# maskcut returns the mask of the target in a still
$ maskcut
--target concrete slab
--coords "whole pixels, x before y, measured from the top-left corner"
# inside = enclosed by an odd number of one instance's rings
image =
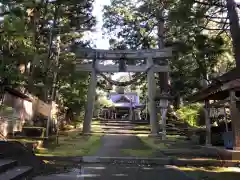
[[[89,180],[123,180],[121,179],[128,180],[146,180],[151,179],[166,180],[193,180],[189,177],[183,172],[175,169],[170,166],[138,166],[137,164],[131,165],[125,166],[127,165],[120,166],[122,165],[117,165],[91,164],[86,164],[81,167],[81,169],[73,169],[73,171],[68,173],[52,175],[48,176],[43,176],[34,178],[34,180],[50,180],[54,179],[63,180]]]

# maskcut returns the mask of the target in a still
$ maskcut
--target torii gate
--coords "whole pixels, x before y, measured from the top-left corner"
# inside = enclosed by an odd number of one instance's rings
[[[154,73],[159,72],[169,72],[170,70],[168,63],[166,59],[172,56],[172,48],[155,49],[143,50],[112,50],[90,49],[84,49],[78,48],[75,52],[77,59],[91,59],[93,63],[89,64],[83,64],[77,60],[76,63],[76,71],[80,71],[91,72],[91,77],[88,90],[87,98],[87,102],[83,126],[83,133],[90,133],[93,114],[94,105],[96,93],[97,77],[97,72],[144,72],[148,69],[147,73],[148,91],[148,107],[150,114],[151,134],[157,134],[158,128],[157,114],[155,98],[156,90],[156,84],[155,77]],[[114,61],[118,60],[122,61],[133,60],[143,60],[146,59],[146,64],[140,65],[125,65],[124,69],[117,65],[105,65],[100,63],[100,60],[110,60]],[[158,63],[156,65],[153,59],[158,59]],[[163,128],[165,131],[166,124],[163,124]]]

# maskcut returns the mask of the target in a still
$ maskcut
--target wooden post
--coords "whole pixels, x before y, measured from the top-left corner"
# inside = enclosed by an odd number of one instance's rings
[[[133,111],[132,102],[132,98],[131,96],[130,103],[130,109],[129,120],[132,121],[133,121]]]
[[[211,146],[211,124],[209,114],[209,101],[207,100],[205,100],[205,109],[204,107],[205,116],[206,132],[206,138],[205,145],[207,146]]]
[[[233,91],[230,91],[230,104],[231,118],[232,124],[233,140],[233,149],[236,150],[240,150],[240,123],[239,119],[240,115],[240,111],[239,111],[237,102],[236,101],[235,91],[231,90]]]
[[[148,122],[148,99],[146,97],[145,109],[146,107],[146,116],[145,117]]]
[[[150,115],[151,135],[157,135],[158,133],[158,124],[157,117],[156,104],[155,99],[156,87],[156,83],[154,73],[152,70],[149,70],[147,74],[148,92],[148,108]],[[153,64],[154,63],[152,57],[150,57],[147,59],[147,63],[148,67],[151,67]]]
[[[85,134],[90,133],[91,129],[91,123],[93,115],[94,106],[96,93],[97,78],[97,74],[95,69],[96,61],[97,60],[94,60],[93,64],[92,73],[91,71],[91,76],[88,89],[87,99],[87,103],[85,107],[85,115],[83,125],[83,134]]]
[[[224,119],[226,131],[227,133],[229,131],[228,128],[227,115],[226,111],[226,107],[225,106],[223,107],[224,113]]]

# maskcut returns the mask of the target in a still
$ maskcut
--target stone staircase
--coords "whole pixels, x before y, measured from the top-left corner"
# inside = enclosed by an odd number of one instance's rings
[[[113,132],[121,134],[128,133],[126,134],[130,133],[127,131],[131,131],[131,134],[149,134],[150,132],[150,127],[149,122],[145,121],[136,121],[132,122],[128,120],[114,120],[110,119],[106,120],[102,119],[103,120],[100,120],[102,130],[106,130],[106,131],[110,132],[110,129]],[[177,135],[188,136],[189,130],[192,129],[187,123],[173,116],[168,114],[168,116],[166,124],[166,130],[168,135]],[[146,127],[142,128],[144,127],[139,128],[138,125],[146,125]],[[121,129],[123,130],[119,132],[116,130],[119,130]],[[161,130],[161,124],[160,126],[160,132]]]
[[[135,124],[128,120],[124,120],[118,119],[120,120],[114,119],[103,119],[99,122],[100,124],[98,125],[99,129],[97,131],[96,129],[91,132],[94,133],[99,133],[116,134],[127,134],[125,135],[132,134],[149,134],[149,130],[151,129],[148,129],[144,131],[140,129],[137,129]]]
[[[32,167],[26,166],[20,166],[16,160],[6,159],[0,153],[0,180],[28,180],[30,179],[30,175],[33,169]]]

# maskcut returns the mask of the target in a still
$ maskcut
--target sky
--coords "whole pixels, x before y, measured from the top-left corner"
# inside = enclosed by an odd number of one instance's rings
[[[96,48],[103,49],[108,49],[109,47],[108,39],[104,38],[102,34],[101,27],[102,29],[103,22],[102,18],[103,14],[102,12],[103,8],[104,5],[108,5],[110,4],[110,0],[95,0],[94,5],[93,15],[97,18],[96,32],[93,32],[89,34],[94,41],[95,45],[96,43]]]
[[[101,30],[103,23],[102,17],[103,13],[102,10],[104,5],[110,5],[110,0],[95,0],[94,5],[93,15],[97,18],[97,20],[96,31],[88,34],[88,38],[91,38],[96,46],[96,48],[101,49],[109,49],[109,39],[106,38],[108,37],[103,37],[102,30]],[[111,77],[114,81],[115,80],[124,75],[128,75],[128,73],[124,73],[120,72],[121,73],[116,73]]]
[[[88,38],[91,38],[96,46],[96,48],[101,49],[109,49],[109,42],[107,38],[108,37],[103,37],[102,30],[101,30],[103,23],[102,18],[103,12],[102,12],[104,4],[105,5],[110,5],[110,1],[112,0],[95,0],[94,4],[94,8],[93,13],[96,18],[97,18],[97,22],[96,31],[88,34]],[[115,73],[112,77],[113,80],[115,80],[124,75],[127,75],[127,73]],[[235,0],[235,2],[240,3],[240,0]]]
[[[93,13],[95,17],[96,15],[97,21],[97,25],[96,32],[92,33],[89,34],[94,41],[95,45],[96,43],[96,48],[103,49],[108,49],[109,47],[108,39],[104,38],[103,37],[101,29],[103,22],[102,23],[102,18],[103,12],[102,14],[103,6],[106,5],[110,5],[110,1],[112,0],[95,0],[94,5],[94,9]],[[235,0],[235,2],[240,3],[240,0]]]

